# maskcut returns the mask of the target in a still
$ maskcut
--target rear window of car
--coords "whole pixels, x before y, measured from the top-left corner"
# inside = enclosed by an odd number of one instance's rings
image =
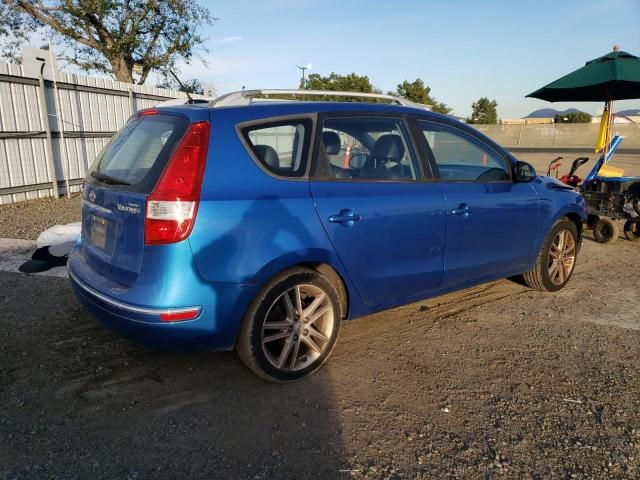
[[[87,178],[87,182],[111,185],[115,188],[142,193],[150,193],[153,189],[169,158],[187,129],[189,124],[188,120],[179,117],[167,115],[150,115],[134,117],[118,132],[99,156],[91,169]]]

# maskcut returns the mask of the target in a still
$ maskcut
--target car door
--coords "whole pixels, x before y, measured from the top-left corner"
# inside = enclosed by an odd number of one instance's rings
[[[430,176],[425,173],[417,155],[404,118],[399,116],[353,115],[320,115],[310,188],[319,217],[336,252],[365,303],[373,305],[436,289],[441,283],[444,260],[444,243],[446,220],[444,196]]]
[[[443,287],[451,287],[489,276],[508,275],[523,271],[529,266],[539,222],[540,210],[539,199],[531,183],[514,183],[510,160],[506,154],[486,142],[470,128],[431,120],[419,119],[417,123],[417,134],[422,133],[422,148],[429,158],[438,178],[439,185],[445,195],[447,211],[447,229],[444,265]]]

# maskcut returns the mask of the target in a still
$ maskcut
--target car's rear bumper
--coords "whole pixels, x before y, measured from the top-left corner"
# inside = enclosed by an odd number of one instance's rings
[[[104,287],[105,283],[95,281],[95,272],[89,272],[90,267],[83,261],[81,252],[77,249],[70,255],[68,266],[70,282],[78,298],[91,314],[108,327],[136,342],[155,348],[169,350],[227,350],[233,348],[238,328],[246,306],[253,296],[255,287],[251,285],[198,283],[187,287],[190,293],[184,302],[173,306],[159,303],[158,299],[154,299],[155,304],[143,304],[131,301],[132,298],[141,298],[149,300],[148,296],[136,295],[136,286],[129,287],[125,294],[121,295],[121,290],[113,288],[113,294]],[[199,314],[193,319],[185,321],[163,322],[160,317],[162,313],[174,312],[195,307],[199,308]],[[185,274],[180,277],[182,288],[189,275]],[[94,287],[87,279],[93,279],[100,289]],[[163,282],[162,277],[158,275],[158,282]]]

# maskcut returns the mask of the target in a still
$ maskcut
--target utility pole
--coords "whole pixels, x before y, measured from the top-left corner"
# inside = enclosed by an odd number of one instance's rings
[[[305,70],[310,70],[312,67],[311,63],[303,66],[297,65],[297,68],[301,70],[302,74],[301,79],[301,88],[305,88],[306,86]]]

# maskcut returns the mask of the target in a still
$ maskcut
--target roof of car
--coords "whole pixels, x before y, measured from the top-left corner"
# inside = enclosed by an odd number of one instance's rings
[[[212,107],[205,104],[201,104],[159,107],[175,110],[200,111],[204,110],[215,111],[216,115],[226,113],[248,118],[253,117],[257,119],[272,116],[280,116],[328,112],[380,112],[400,114],[415,114],[423,116],[445,117],[444,115],[429,111],[424,108],[384,103],[352,102],[320,101],[284,101],[254,102],[248,105],[240,105]],[[455,120],[452,116],[447,118]]]
[[[401,113],[405,112],[418,113],[424,113],[430,111],[430,106],[416,103],[401,97],[376,93],[295,89],[297,90],[277,89],[252,89],[232,92],[214,98],[198,97],[181,98],[164,102],[157,107],[174,107],[209,108],[217,110],[236,109],[245,112],[280,112],[280,114],[295,113],[304,113],[335,111],[378,111]],[[360,100],[358,102],[326,100],[328,97],[332,99],[341,98],[348,98]],[[310,100],[315,97],[322,101]]]

